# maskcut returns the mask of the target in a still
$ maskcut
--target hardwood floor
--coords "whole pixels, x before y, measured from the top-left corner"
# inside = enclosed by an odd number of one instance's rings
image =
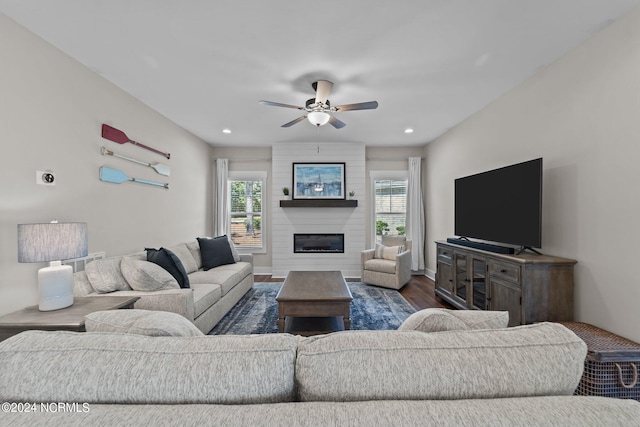
[[[428,308],[453,308],[452,306],[436,297],[434,291],[434,281],[426,276],[421,275],[417,276],[412,276],[411,281],[400,290],[401,295],[413,306],[418,310]],[[269,275],[254,275],[254,282],[282,282],[284,279],[273,278]],[[356,279],[348,279],[348,281],[359,281]]]

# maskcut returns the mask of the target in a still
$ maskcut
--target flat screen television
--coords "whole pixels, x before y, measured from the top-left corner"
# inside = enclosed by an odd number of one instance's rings
[[[455,179],[455,234],[462,237],[521,246],[528,249],[541,247],[542,209],[542,175],[543,165],[542,158],[532,160],[461,178]]]

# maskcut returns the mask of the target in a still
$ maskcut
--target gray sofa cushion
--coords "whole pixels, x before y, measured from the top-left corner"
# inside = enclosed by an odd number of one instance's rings
[[[212,284],[203,284],[193,283],[192,285],[194,305],[194,317],[196,318],[202,314],[206,310],[220,300],[222,296],[220,285]]]
[[[296,366],[296,376],[300,400],[305,401],[346,401],[400,399],[463,399],[512,397],[542,395],[572,395],[581,377],[586,351],[586,344],[572,332],[560,324],[543,323],[504,329],[444,332],[429,334],[418,332],[376,331],[351,331],[301,339]]]
[[[436,308],[431,308],[418,311],[407,318],[398,329],[400,331],[408,331],[412,330],[424,332],[433,332],[459,330],[486,329],[493,329],[504,328],[508,327],[509,315],[508,311],[459,310],[452,310]]]
[[[157,264],[150,262],[128,257],[123,257],[121,263],[121,272],[133,290],[140,291],[154,291],[168,289],[179,289],[180,287],[176,279],[167,271]]]
[[[197,240],[189,242],[186,245],[195,261],[198,270],[202,268],[202,261],[199,244]]]
[[[87,332],[96,332],[125,333],[152,336],[181,336],[185,337],[194,336],[200,336],[204,335],[194,324],[184,317],[178,314],[169,312],[132,309],[116,310],[99,311],[91,313],[85,316],[85,327]]]
[[[380,272],[390,274],[395,274],[396,270],[396,262],[384,259],[375,258],[365,261],[364,265],[364,269],[366,270]]]
[[[123,334],[27,331],[0,342],[0,397],[3,401],[70,402],[141,404],[179,404],[202,403],[246,404],[292,401],[294,397],[294,373],[297,338],[287,334],[274,334],[246,336],[159,337]]]
[[[243,278],[252,273],[252,264],[245,262],[238,262],[238,263],[223,265],[217,267],[206,271],[202,270],[190,274],[189,279],[192,284],[206,283],[207,284],[217,284],[221,286],[223,296],[225,295],[243,279]]]
[[[172,252],[178,257],[182,264],[187,274],[197,271],[199,267],[198,266],[192,254],[185,243],[177,245],[167,248]]]
[[[122,290],[131,290],[130,286],[122,274],[120,266],[121,261],[121,257],[108,258],[95,260],[86,265],[85,270],[92,287],[99,293],[107,293]]]
[[[86,271],[80,271],[73,274],[73,293],[74,297],[83,297],[87,295],[95,292],[95,290],[92,286],[87,276]]]

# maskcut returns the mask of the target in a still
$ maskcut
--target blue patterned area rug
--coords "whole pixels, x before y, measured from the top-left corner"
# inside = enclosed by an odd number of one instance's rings
[[[396,330],[406,318],[416,311],[402,296],[398,291],[372,286],[359,282],[347,282],[353,297],[351,304],[351,330]],[[216,326],[209,334],[213,335],[230,334],[256,334],[277,333],[278,306],[275,298],[282,284],[278,282],[257,282],[253,287]]]

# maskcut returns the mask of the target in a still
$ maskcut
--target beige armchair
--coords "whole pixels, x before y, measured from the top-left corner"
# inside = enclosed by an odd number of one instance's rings
[[[395,246],[404,245],[404,251],[396,255],[394,260],[375,257],[375,249],[369,249],[361,252],[361,280],[365,283],[399,290],[411,279],[411,241],[406,239],[402,236],[383,236],[381,244],[385,246]]]

